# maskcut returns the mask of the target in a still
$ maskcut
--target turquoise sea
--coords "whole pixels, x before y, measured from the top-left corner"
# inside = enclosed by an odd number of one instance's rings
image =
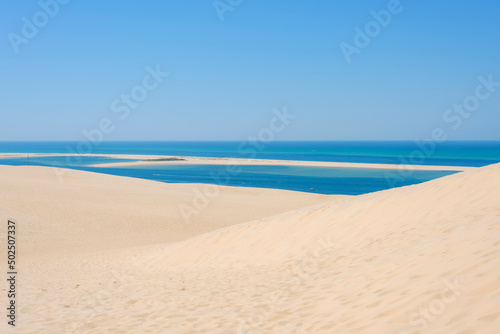
[[[0,153],[80,153],[103,154],[130,154],[250,158],[288,160],[402,164],[464,166],[483,166],[494,163],[500,162],[500,142],[448,142],[443,144],[406,142],[282,142],[262,143],[240,142],[105,142],[95,145],[88,142],[0,142]],[[87,166],[92,164],[125,161],[100,157],[83,157],[79,158],[55,157],[31,158],[29,163],[33,165],[52,166],[98,172],[116,175],[135,177],[170,183],[205,183],[236,186],[272,188],[327,194],[344,194],[355,195],[423,182],[454,173],[442,171],[414,171],[410,173],[399,173],[393,170],[373,169],[278,166],[242,166],[236,170],[223,166],[206,165],[192,166],[149,166],[130,168],[99,168]],[[27,158],[0,159],[0,164],[15,165],[27,165]]]

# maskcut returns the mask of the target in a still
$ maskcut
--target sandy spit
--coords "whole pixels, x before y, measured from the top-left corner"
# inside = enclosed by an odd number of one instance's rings
[[[451,166],[440,166],[412,164],[405,160],[400,164],[351,163],[337,162],[305,161],[282,160],[260,159],[226,158],[198,157],[170,156],[133,155],[117,154],[105,154],[101,155],[93,154],[80,154],[76,155],[60,154],[51,154],[33,153],[29,156],[36,157],[67,156],[70,157],[70,161],[78,157],[104,157],[118,159],[129,159],[137,161],[108,163],[91,165],[93,167],[124,167],[147,166],[182,165],[224,165],[228,166],[249,165],[276,166],[297,166],[320,167],[355,168],[384,169],[400,170],[403,172],[410,170],[443,171],[463,171],[475,169],[477,167]],[[5,158],[14,158],[27,157],[28,153],[0,153],[0,159]],[[171,161],[153,161],[159,159],[179,159]]]

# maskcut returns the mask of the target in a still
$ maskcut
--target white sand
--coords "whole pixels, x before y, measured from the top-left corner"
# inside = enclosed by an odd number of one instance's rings
[[[464,171],[474,169],[474,167],[450,166],[415,165],[407,164],[386,164],[364,163],[325,162],[317,161],[304,161],[282,160],[260,159],[221,158],[187,157],[173,157],[184,160],[162,161],[149,161],[123,162],[94,165],[92,167],[123,167],[146,166],[179,165],[223,165],[230,166],[249,165],[272,166],[287,166],[320,167],[345,168],[387,169],[404,171],[411,170],[442,171]]]
[[[403,333],[499,333],[500,322],[500,163],[449,176],[422,184],[354,197],[342,196],[333,197],[271,190],[226,188],[188,225],[176,211],[178,204],[191,202],[191,185],[173,185],[69,170],[61,182],[49,167],[0,167],[0,234],[4,239],[7,216],[18,220],[20,256],[19,317],[17,333]],[[4,320],[0,325],[0,332],[9,332]],[[6,258],[3,248],[0,257]]]
[[[20,167],[0,166],[0,203],[2,217],[13,217],[21,221],[30,231],[30,235],[23,235],[25,242],[23,254],[31,253],[36,256],[60,251],[62,247],[65,253],[100,250],[163,243],[181,240],[226,226],[262,218],[296,208],[328,201],[332,196],[267,189],[226,187],[197,184],[169,184],[145,180],[69,170],[58,170],[47,167]]]
[[[409,170],[442,171],[464,171],[476,169],[475,167],[453,166],[445,166],[423,165],[413,164],[408,161],[403,160],[401,164],[356,163],[334,162],[310,161],[279,160],[265,159],[224,158],[200,157],[168,156],[135,155],[115,154],[106,154],[102,155],[90,154],[71,155],[63,154],[49,154],[33,153],[29,156],[36,157],[67,156],[71,157],[69,161],[73,161],[78,157],[104,157],[118,159],[125,159],[138,160],[140,161],[106,163],[91,165],[91,167],[126,167],[149,166],[180,165],[225,165],[229,167],[243,165],[280,166],[328,167],[337,168],[358,168],[399,170],[403,173]],[[0,153],[0,159],[5,158],[16,158],[27,157],[28,154],[14,153]],[[151,161],[165,158],[169,159],[173,158],[183,160],[163,161]]]

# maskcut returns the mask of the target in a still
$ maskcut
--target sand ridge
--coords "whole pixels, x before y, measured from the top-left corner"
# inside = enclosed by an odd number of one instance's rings
[[[465,171],[474,169],[477,167],[451,166],[419,165],[406,160],[399,164],[363,163],[339,162],[309,161],[280,160],[266,159],[232,158],[197,157],[175,156],[133,155],[121,154],[64,154],[56,153],[52,154],[32,153],[31,157],[56,157],[67,156],[70,163],[81,157],[98,157],[118,159],[129,159],[138,161],[105,163],[90,165],[92,167],[110,168],[125,167],[152,166],[183,165],[214,165],[237,166],[243,165],[264,166],[291,166],[314,167],[347,168],[358,168],[398,170],[404,173],[410,170],[433,171]],[[0,159],[5,158],[18,158],[27,157],[28,153],[0,153]]]

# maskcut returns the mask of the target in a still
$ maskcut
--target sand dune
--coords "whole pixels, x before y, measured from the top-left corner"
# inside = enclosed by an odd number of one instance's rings
[[[179,227],[180,215],[168,219],[181,204],[190,204],[192,195],[190,185],[173,185],[74,171],[68,172],[60,182],[50,168],[0,167],[0,218],[13,217],[19,220],[22,276],[18,333],[395,333],[499,333],[500,326],[500,163],[456,174],[417,185],[353,197],[333,197],[268,190],[224,188],[205,209],[202,217]]]
[[[46,167],[20,167],[0,166],[0,205],[2,218],[13,217],[25,223],[31,234],[24,236],[27,249],[24,254],[38,256],[63,249],[65,253],[79,251],[91,251],[163,243],[181,240],[219,228],[284,212],[291,209],[328,201],[332,196],[276,190],[214,186],[199,184],[168,184],[133,178],[128,178],[70,170],[58,170]]]

